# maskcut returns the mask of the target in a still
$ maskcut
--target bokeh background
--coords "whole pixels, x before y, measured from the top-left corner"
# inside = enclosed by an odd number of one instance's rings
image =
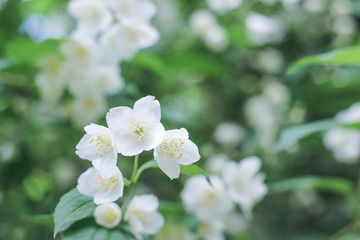
[[[281,132],[288,127],[335,117],[336,113],[358,101],[360,90],[360,68],[352,66],[306,66],[287,75],[287,69],[304,56],[322,53],[359,44],[360,2],[347,0],[244,0],[240,7],[224,13],[212,13],[226,33],[226,46],[219,49],[206,42],[192,30],[189,18],[197,9],[209,9],[204,0],[153,0],[159,8],[151,23],[160,31],[160,39],[154,46],[139,51],[133,59],[119,63],[124,84],[120,90],[107,96],[96,110],[90,108],[83,113],[76,114],[76,97],[66,88],[53,105],[41,92],[41,86],[36,79],[42,69],[38,59],[50,53],[60,55],[60,44],[68,39],[76,23],[67,11],[67,1],[27,0],[0,0],[0,239],[52,239],[52,214],[60,197],[75,186],[78,176],[89,167],[89,162],[81,159],[75,153],[75,146],[84,134],[83,127],[91,123],[106,125],[105,114],[109,108],[117,106],[132,106],[137,99],[147,95],[154,95],[161,102],[162,122],[166,129],[185,127],[199,148],[202,157],[198,165],[211,172],[209,159],[222,153],[235,162],[253,154],[262,158],[262,172],[266,174],[267,185],[296,177],[311,176],[340,178],[355,184],[359,173],[358,162],[351,165],[337,162],[329,150],[324,147],[321,132],[293,144],[280,152],[275,149]],[[354,212],[351,203],[344,195],[319,189],[303,189],[294,186],[285,191],[271,191],[253,210],[254,218],[242,235],[228,235],[226,239],[326,239],[352,222]],[[140,178],[139,189],[149,189],[163,200],[180,203],[179,195],[187,176],[171,181],[161,172],[151,169]],[[124,175],[130,177],[133,161],[122,156],[118,162]],[[152,152],[141,155],[140,161],[152,159]]]

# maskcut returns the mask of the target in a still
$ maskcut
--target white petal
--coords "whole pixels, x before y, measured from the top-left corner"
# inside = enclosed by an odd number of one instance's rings
[[[160,213],[156,212],[151,212],[153,213],[148,213],[146,214],[144,220],[143,218],[144,224],[143,233],[152,235],[153,234],[157,233],[162,227],[164,224],[164,218]]]
[[[200,159],[200,155],[198,149],[198,147],[190,140],[186,140],[184,144],[181,148],[180,152],[184,154],[182,156],[178,161],[179,163],[185,165],[189,165],[193,163],[198,161]]]
[[[111,177],[114,173],[114,171],[116,168],[117,158],[117,154],[115,154],[113,152],[106,154],[102,159],[100,165],[100,174],[105,178]]]
[[[123,134],[116,137],[116,145],[117,151],[121,154],[125,156],[134,156],[144,151],[144,145],[142,141],[139,141],[135,138],[131,136],[125,135],[127,134]]]
[[[165,130],[162,124],[160,123],[156,123],[151,126],[145,136],[143,137],[144,149],[145,150],[147,151],[152,149],[159,145],[163,140],[164,139],[165,131]]]
[[[84,131],[85,129],[86,133],[91,134],[108,134],[110,135],[111,133],[109,129],[103,126],[96,124],[91,123],[91,124],[86,126],[85,128],[84,126]]]
[[[117,204],[112,202],[113,203],[105,203],[100,205],[96,208],[94,212],[94,216],[96,223],[107,228],[113,228],[119,224],[122,216],[122,212],[120,208]]]
[[[254,156],[253,156],[243,159],[239,164],[239,168],[241,168],[242,172],[246,173],[246,175],[251,176],[253,176],[260,170],[261,166],[261,161],[258,157]]]
[[[180,128],[182,129],[178,129],[170,130],[166,131],[164,138],[171,138],[188,139],[189,137],[189,135],[186,129],[184,128]]]
[[[129,125],[130,121],[133,116],[133,110],[127,107],[117,107],[115,108],[111,108],[107,114],[106,116],[106,120],[110,130],[116,135],[120,135],[125,133],[125,131]]]
[[[155,149],[154,152],[154,158],[156,161],[159,167],[171,180],[179,177],[180,173],[180,164],[176,161],[172,159],[171,159],[167,156],[160,150]]]
[[[157,99],[156,101],[154,96],[146,96],[136,101],[133,108],[137,115],[141,116],[139,118],[148,119],[150,123],[151,122],[160,122],[161,118],[160,102]]]
[[[78,179],[78,183],[77,188],[80,193],[87,196],[94,196],[98,191],[98,182],[96,178],[98,173],[96,169],[94,168],[90,168],[80,175]]]
[[[131,201],[129,205],[129,209],[140,209],[143,211],[148,212],[152,212],[156,211],[159,206],[159,202],[157,197],[155,195],[151,194],[144,194],[146,195],[135,196]]]

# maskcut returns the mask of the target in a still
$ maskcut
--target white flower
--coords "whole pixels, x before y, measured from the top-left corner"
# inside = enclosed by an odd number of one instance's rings
[[[36,84],[39,89],[40,94],[43,100],[48,102],[51,103],[55,103],[59,100],[62,95],[64,91],[64,84],[61,80],[60,78],[55,78],[50,75],[40,73],[35,76],[35,80]]]
[[[160,104],[153,96],[148,96],[140,99],[135,103],[133,109],[126,107],[118,107],[110,109],[106,117],[107,122],[110,129],[116,136],[116,147],[119,153],[125,156],[133,156],[139,154],[145,150],[146,151],[153,149],[161,143],[165,134],[165,130],[163,126],[160,122],[161,117]]]
[[[212,156],[206,161],[205,166],[206,171],[211,174],[217,175],[221,175],[223,170],[223,168],[227,162],[231,161],[229,157],[227,155],[223,154],[217,154],[213,156]]]
[[[256,44],[261,45],[269,43],[275,43],[279,42],[283,39],[284,35],[283,27],[280,22],[276,20],[257,13],[252,13],[247,17],[246,22],[247,31],[250,39]]]
[[[181,198],[186,208],[189,212],[194,213],[197,218],[202,221],[211,221],[216,220],[221,218],[233,210],[233,204],[226,191],[225,186],[221,179],[217,176],[210,176],[212,186],[209,184],[204,176],[197,175],[192,177],[188,179],[182,192],[181,193]]]
[[[98,205],[94,211],[94,216],[96,223],[102,226],[110,229],[115,227],[120,223],[122,216],[122,212],[119,206],[115,203],[111,202],[112,203],[105,203]]]
[[[336,114],[335,119],[340,122],[343,123],[347,124],[351,124],[360,122],[360,102],[352,104],[348,109],[343,110]]]
[[[197,147],[189,138],[187,130],[183,128],[179,130],[174,130],[166,131],[165,134],[164,139],[161,144],[157,146],[154,150],[154,158],[162,171],[171,179],[178,178],[180,174],[180,164],[189,165],[199,160],[200,158],[199,152]]]
[[[77,188],[80,193],[84,195],[94,197],[94,203],[97,204],[111,202],[115,201],[120,198],[123,194],[123,189],[124,185],[122,173],[120,171],[116,166],[112,176],[108,178],[103,177],[100,173],[100,171],[93,167],[91,167],[82,174],[80,176],[78,179],[78,183]]]
[[[150,20],[155,14],[156,12],[156,5],[152,2],[148,0],[108,0],[110,6],[111,6],[115,13],[117,18],[121,21],[132,20],[139,21],[141,22]]]
[[[205,34],[204,37],[204,41],[208,47],[214,51],[223,51],[228,45],[229,44],[226,32],[222,27],[218,25],[215,25],[209,29]]]
[[[223,232],[225,229],[225,225],[223,221],[216,220],[218,221],[214,221],[204,222],[200,223],[197,228],[197,234],[201,239],[206,240],[225,240],[225,238]]]
[[[159,39],[159,34],[157,30],[152,26],[145,22],[122,21],[124,22],[112,25],[101,37],[100,40],[101,47],[103,50],[103,57],[105,61],[110,57],[110,61],[118,61],[123,59],[128,60],[132,59],[136,52],[140,49],[146,48],[151,46],[155,44]]]
[[[58,78],[60,74],[61,76],[63,63],[61,59],[60,59],[56,56],[52,55],[48,55],[48,56],[41,57],[38,59],[37,60],[37,65],[40,69],[43,75],[44,73],[45,75],[57,78]]]
[[[215,11],[220,13],[224,13],[230,10],[234,9],[238,7],[242,4],[242,0],[206,0],[206,2],[209,8]]]
[[[193,12],[191,16],[190,17],[190,26],[193,31],[197,34],[202,36],[212,27],[216,25],[217,25],[217,21],[213,15],[212,14],[212,13],[206,10],[198,10],[194,12]]]
[[[68,10],[70,14],[78,21],[77,29],[73,33],[75,37],[80,39],[83,38],[95,37],[96,34],[105,29],[111,24],[112,20],[112,16],[110,12],[107,8],[103,1],[95,0],[72,0],[68,5]]]
[[[63,43],[60,47],[61,51],[65,57],[70,63],[70,64],[77,65],[85,65],[90,63],[96,60],[97,58],[97,49],[95,44],[88,41],[84,41],[80,42],[80,41],[71,40]]]
[[[257,57],[256,62],[258,67],[263,71],[267,73],[274,74],[281,72],[282,69],[284,65],[284,60],[282,55],[281,52],[276,49],[272,48],[268,48],[261,51],[257,54]]]
[[[262,174],[258,173],[261,166],[261,160],[257,157],[254,156],[243,159],[240,163],[231,162],[227,163],[224,167],[223,172],[223,176],[224,180],[228,187],[229,195],[233,201],[239,204],[246,210],[251,210],[254,205],[263,198],[267,191],[267,186],[263,183],[265,176]]]
[[[342,163],[353,164],[359,161],[360,153],[360,132],[354,130],[342,128],[336,128],[332,129],[325,134],[323,138],[324,145],[330,150],[332,151],[334,156],[337,161]]]
[[[218,125],[215,131],[214,136],[215,139],[219,144],[227,146],[236,146],[244,139],[245,135],[245,131],[241,125],[234,123],[220,123],[222,124]]]
[[[125,221],[129,222],[131,228],[134,234],[137,238],[141,238],[139,234],[147,234],[151,235],[157,233],[161,229],[164,224],[164,219],[162,215],[156,211],[158,209],[159,203],[157,197],[151,194],[135,196],[130,202],[124,217]]]
[[[274,109],[280,109],[286,107],[287,107],[290,101],[290,96],[289,89],[284,85],[276,81],[272,81],[268,83],[265,86],[263,91],[265,96],[274,107],[277,107]]]
[[[72,102],[71,116],[74,121],[77,125],[82,127],[90,122],[93,122],[97,120],[106,112],[107,108],[106,101],[102,95],[93,90],[87,89],[87,91],[84,91],[84,95],[81,95],[75,98],[73,104]]]
[[[114,65],[101,65],[90,69],[89,79],[90,77],[89,82],[93,82],[96,89],[102,92],[110,94],[114,94],[118,92],[122,89],[124,85],[124,81],[120,74],[120,70],[118,66]]]
[[[111,177],[116,167],[117,157],[117,152],[115,146],[115,137],[109,129],[105,127],[95,124],[90,124],[84,128],[86,133],[77,145],[76,148],[76,153],[80,158],[85,159],[92,161],[94,167],[95,167],[99,170],[101,175],[106,178]]]

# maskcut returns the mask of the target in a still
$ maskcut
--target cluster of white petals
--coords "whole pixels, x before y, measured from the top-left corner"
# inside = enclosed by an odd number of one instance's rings
[[[141,239],[141,234],[152,235],[156,233],[163,227],[164,223],[164,217],[159,213],[157,211],[159,204],[157,197],[151,194],[147,194],[145,195],[139,195],[134,197],[130,202],[126,212],[124,218],[129,224],[134,235],[139,239]]]
[[[232,161],[225,155],[217,155],[212,158],[212,163],[206,166],[213,170],[214,166],[218,167],[217,171],[213,171],[214,175],[209,176],[210,184],[204,176],[194,176],[188,179],[181,194],[181,198],[187,211],[194,214],[200,223],[197,229],[197,235],[202,239],[210,240],[215,239],[225,239],[223,235],[224,231],[229,231],[239,230],[239,228],[244,228],[245,224],[244,219],[241,214],[235,212],[235,205],[239,205],[247,217],[251,216],[251,211],[255,204],[262,200],[268,190],[264,182],[265,176],[259,172],[261,166],[261,162],[259,158],[254,156],[249,157],[242,160],[238,163]]]
[[[51,56],[46,56],[38,64],[41,71],[36,77],[36,82],[44,103],[55,109],[62,104],[60,100],[66,88],[74,96],[73,100],[62,106],[64,115],[70,117],[76,125],[83,126],[87,123],[95,121],[106,112],[107,107],[105,99],[108,94],[116,94],[123,88],[124,83],[118,63],[123,60],[131,60],[140,49],[147,48],[154,45],[159,39],[159,33],[149,22],[156,12],[156,5],[148,0],[108,0],[104,1],[94,0],[71,0],[68,5],[68,13],[76,20],[76,27],[72,33],[71,38],[64,41],[60,48],[65,61]]]
[[[353,164],[359,161],[360,155],[360,132],[356,130],[342,127],[339,126],[329,130],[324,136],[323,140],[324,144],[328,149],[332,151],[335,159],[339,162],[349,164]],[[355,124],[360,123],[360,103],[355,103],[347,109],[340,112],[335,116],[335,120],[340,124]]]
[[[192,13],[190,17],[190,26],[193,32],[197,35],[202,38],[205,43],[211,50],[216,51],[221,51],[225,50],[229,43],[228,38],[226,32],[217,22],[217,20],[213,14],[207,10],[203,9],[202,10],[198,10]]]

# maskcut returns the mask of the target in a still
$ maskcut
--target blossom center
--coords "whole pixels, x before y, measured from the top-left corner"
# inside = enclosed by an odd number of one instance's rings
[[[111,142],[111,136],[109,135],[99,135],[95,138],[92,138],[89,142],[90,144],[94,143],[97,148],[96,151],[97,149],[96,155],[100,157],[101,157],[109,153],[110,152],[112,147]]]
[[[139,141],[141,141],[147,132],[147,128],[149,124],[149,122],[145,120],[138,120],[137,117],[133,117],[130,122],[130,126],[125,130],[126,134],[133,137]]]
[[[184,144],[185,143],[182,139],[172,138],[170,139],[166,139],[161,143],[160,147],[161,149],[165,154],[167,156],[170,158],[175,157],[178,159],[180,159],[183,157],[183,153],[181,152],[181,148]]]
[[[111,223],[115,221],[118,215],[113,211],[112,210],[108,210],[107,212],[106,210],[105,216],[104,216],[107,222]]]
[[[204,194],[204,200],[205,200],[204,202],[210,205],[212,205],[216,202],[217,198],[217,193],[212,189],[207,189]]]
[[[100,19],[101,14],[97,6],[91,6],[91,8],[90,6],[86,15],[86,19],[89,21],[94,22],[98,22]]]
[[[115,174],[111,177],[106,179],[104,179],[99,173],[96,178],[98,181],[98,187],[101,192],[105,191],[109,191],[110,190],[114,187],[115,187],[119,180],[117,176]]]

